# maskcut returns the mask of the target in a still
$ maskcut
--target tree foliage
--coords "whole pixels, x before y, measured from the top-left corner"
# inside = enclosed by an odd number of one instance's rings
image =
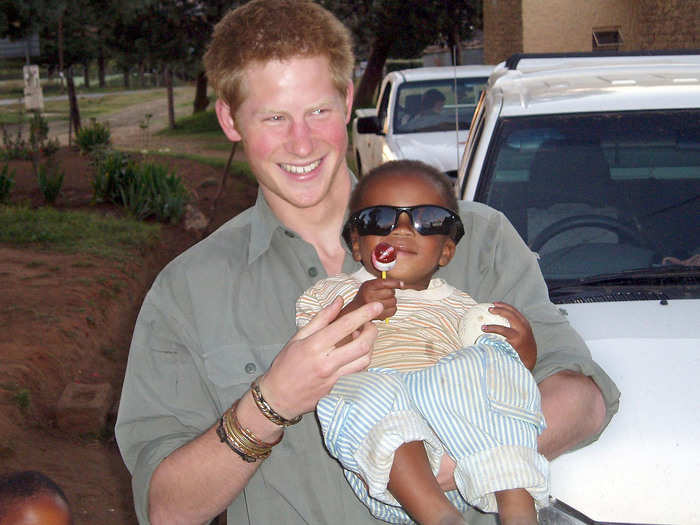
[[[366,106],[371,105],[377,85],[381,81],[384,64],[388,58],[417,58],[425,48],[432,44],[454,45],[459,40],[468,37],[474,27],[480,24],[480,2],[476,0],[322,0],[323,5],[332,11],[351,28],[355,39],[355,46],[358,59],[367,59],[367,66],[356,93],[355,106]]]

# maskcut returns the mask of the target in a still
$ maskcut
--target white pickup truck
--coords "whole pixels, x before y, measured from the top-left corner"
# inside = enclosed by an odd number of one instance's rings
[[[458,198],[484,203],[503,212],[537,256],[552,300],[586,341],[594,358],[616,383],[621,393],[619,411],[597,442],[551,461],[551,505],[540,512],[541,525],[642,524],[700,524],[700,248],[700,54],[691,52],[643,54],[516,56],[497,66],[478,105],[457,178]]]
[[[401,159],[417,159],[432,165],[451,176],[456,176],[457,167],[463,151],[469,126],[478,99],[494,66],[459,66],[455,67],[432,67],[408,69],[390,72],[383,80],[376,109],[357,109],[352,128],[352,149],[359,177],[386,161]]]

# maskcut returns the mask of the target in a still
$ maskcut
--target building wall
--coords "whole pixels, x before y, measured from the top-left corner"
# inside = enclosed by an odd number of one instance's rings
[[[514,53],[573,52],[592,50],[592,33],[594,29],[619,28],[623,41],[620,50],[657,49],[700,49],[700,1],[696,0],[483,0],[484,34],[484,63],[498,63]]]
[[[640,31],[638,35],[639,48],[644,49],[700,49],[700,3],[696,0],[639,0],[637,16],[639,23]]]
[[[484,64],[496,64],[514,53],[523,52],[522,0],[483,0],[484,49]]]
[[[619,27],[624,39],[623,49],[628,45],[628,35],[633,32],[633,15],[639,0],[522,0],[523,32],[523,48],[525,52],[534,53],[545,52],[592,51],[592,32],[593,28],[612,27]]]

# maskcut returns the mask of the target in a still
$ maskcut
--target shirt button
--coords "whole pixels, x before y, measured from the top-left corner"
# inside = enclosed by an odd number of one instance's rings
[[[246,364],[244,368],[246,373],[251,374],[256,371],[256,366],[254,363],[250,362]]]
[[[294,238],[295,236],[296,235],[292,232],[288,230],[285,230],[284,232],[286,236],[291,237],[289,238]]]
[[[318,275],[318,271],[316,267],[310,267],[308,270],[308,275],[313,278],[317,276]]]

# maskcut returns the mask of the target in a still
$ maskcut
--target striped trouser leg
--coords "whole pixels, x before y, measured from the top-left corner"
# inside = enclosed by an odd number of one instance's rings
[[[506,342],[494,336],[486,335],[479,338],[477,344],[448,355],[432,367],[406,374],[405,380],[414,403],[457,464],[455,480],[461,494],[470,504],[488,512],[496,512],[495,491],[516,488],[527,488],[539,506],[546,503],[548,488],[548,465],[546,459],[537,452],[537,437],[544,427],[539,391],[531,374],[521,363],[514,349]]]
[[[317,414],[323,431],[325,444],[330,453],[340,461],[345,470],[346,478],[357,495],[375,517],[393,523],[413,523],[386,488],[396,449],[404,443],[424,440],[434,473],[437,472],[443,452],[441,443],[414,407],[402,379],[402,373],[386,369],[371,369],[367,371],[341,377],[329,394],[320,400],[317,406]]]

